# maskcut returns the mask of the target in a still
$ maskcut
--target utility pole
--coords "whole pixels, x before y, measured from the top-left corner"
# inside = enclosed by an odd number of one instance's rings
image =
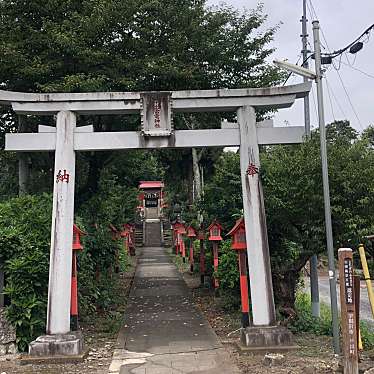
[[[320,317],[319,285],[318,280],[318,258],[315,253],[309,260],[310,274],[310,283],[311,301],[312,315],[316,317]],[[306,0],[303,0],[303,15],[301,20],[302,24],[302,54],[303,62],[302,66],[305,68],[309,68],[309,64],[307,60],[308,56],[308,36],[307,29],[306,6]],[[304,113],[305,129],[306,137],[310,138],[311,131],[310,122],[310,115],[309,94],[304,97]],[[307,82],[308,78],[304,76],[302,81]]]
[[[307,46],[308,40],[307,26],[306,9],[306,0],[303,0],[303,15],[301,20],[302,24],[302,52],[303,64],[301,65],[305,68],[309,68],[309,64],[307,60],[308,56],[308,44]],[[309,98],[309,94],[304,97],[304,109],[305,129],[306,135],[309,139],[311,133],[310,122],[310,113]],[[303,79],[304,82],[308,82],[310,80],[304,76]]]
[[[323,77],[321,62],[321,52],[319,30],[319,21],[313,21],[313,34],[314,44],[316,83],[317,91],[318,111],[320,135],[321,158],[322,164],[322,171],[325,218],[325,225],[327,245],[329,270],[330,297],[331,303],[334,352],[337,354],[340,353],[339,338],[338,313],[337,300],[336,277],[332,229],[329,184],[327,156],[326,135],[324,112],[323,93],[322,79]]]

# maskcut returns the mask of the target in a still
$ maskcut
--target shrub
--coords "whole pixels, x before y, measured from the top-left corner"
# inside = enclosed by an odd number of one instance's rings
[[[50,237],[52,202],[51,195],[45,194],[37,196],[26,196],[12,199],[7,202],[0,203],[0,263],[3,263],[6,280],[5,293],[11,301],[6,310],[8,320],[16,329],[18,347],[22,351],[26,350],[29,342],[45,332],[49,267]],[[117,294],[112,291],[118,286],[118,276],[113,276],[113,267],[118,259],[118,266],[124,271],[127,263],[127,256],[123,249],[122,241],[113,241],[107,222],[95,228],[86,224],[83,220],[77,217],[76,222],[84,231],[89,231],[89,235],[83,238],[83,250],[78,255],[78,282],[80,319],[91,316],[98,308],[103,311],[109,310]]]
[[[40,196],[26,196],[12,199],[7,202],[0,204],[0,262],[5,264],[4,269],[6,280],[5,294],[12,300],[6,311],[8,320],[16,329],[18,346],[21,351],[26,349],[29,342],[45,331],[45,318],[47,298],[49,256],[50,228],[52,204],[50,195],[45,194]]]
[[[321,310],[320,317],[314,317],[311,312],[311,301],[310,296],[305,293],[299,292],[296,296],[295,308],[296,314],[294,318],[290,320],[289,327],[291,331],[296,333],[303,332],[308,332],[313,333],[319,335],[332,335],[332,325],[331,314],[329,308],[325,304],[321,303]]]
[[[224,309],[230,309],[228,310],[237,309],[240,307],[240,281],[238,265],[238,258],[237,252],[231,249],[231,240],[226,240],[221,243],[219,254],[219,265],[218,269],[217,274],[219,281],[219,291],[221,298]]]
[[[365,321],[361,321],[360,323],[360,327],[361,337],[364,349],[366,350],[370,350],[374,349],[374,330],[373,325],[368,323]]]

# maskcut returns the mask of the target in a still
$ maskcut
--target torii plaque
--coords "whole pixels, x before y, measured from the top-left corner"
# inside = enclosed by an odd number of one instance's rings
[[[241,173],[249,271],[251,275],[250,287],[253,312],[253,326],[269,327],[265,334],[271,334],[270,327],[275,325],[275,312],[264,204],[259,174],[260,167],[259,145],[301,143],[305,127],[280,127],[276,128],[256,126],[255,108],[271,109],[291,107],[296,99],[307,95],[311,87],[310,82],[291,86],[250,89],[229,89],[194,91],[153,92],[73,93],[32,94],[0,91],[0,104],[11,105],[14,111],[20,114],[57,115],[56,128],[40,126],[39,133],[6,134],[6,150],[23,152],[40,151],[55,151],[55,178],[53,196],[53,206],[47,324],[47,335],[30,344],[30,353],[39,354],[38,345],[44,354],[52,344],[56,354],[76,354],[81,349],[82,343],[80,339],[71,335],[69,319],[71,271],[71,251],[74,202],[75,151],[91,151],[131,149],[213,147],[240,146]],[[203,112],[237,111],[238,126],[219,129],[174,131],[172,127],[172,112]],[[138,132],[94,132],[92,127],[76,127],[76,114],[123,114],[142,113],[142,129]],[[61,342],[61,333],[75,348],[68,353]]]

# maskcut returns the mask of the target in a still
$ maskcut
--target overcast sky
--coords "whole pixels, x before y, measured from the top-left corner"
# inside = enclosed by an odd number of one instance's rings
[[[343,56],[339,72],[342,80],[352,103],[351,105],[340,80],[337,71],[331,66],[326,73],[327,81],[330,91],[330,96],[325,83],[324,92],[326,122],[331,122],[335,119],[348,119],[355,128],[360,131],[374,122],[374,30],[370,38],[363,48],[355,57],[349,54]],[[313,0],[312,3],[327,41],[327,46],[321,35],[323,46],[326,52],[342,48],[350,43],[374,22],[374,0]],[[267,26],[272,26],[282,22],[272,45],[276,48],[273,58],[286,59],[294,63],[299,59],[301,47],[301,30],[302,0],[262,0],[264,7],[264,12],[268,15]],[[298,101],[292,108],[279,111],[274,118],[275,125],[303,125],[303,107],[302,100]],[[225,3],[240,9],[245,7],[250,9],[257,7],[258,1],[252,0],[226,0]],[[311,119],[312,127],[317,127],[317,118],[315,104],[316,100],[311,99]],[[312,37],[311,22],[314,18],[308,12],[308,29],[310,42],[312,45]],[[303,78],[294,76],[289,80],[289,84],[301,82]],[[353,63],[353,67],[367,73],[370,77],[352,68],[348,65]],[[214,5],[222,2],[214,0],[208,0],[209,4]],[[338,59],[336,59],[335,67],[338,67]],[[315,99],[315,86],[312,92]]]

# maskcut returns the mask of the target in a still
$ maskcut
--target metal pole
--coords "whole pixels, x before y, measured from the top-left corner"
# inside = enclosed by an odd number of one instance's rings
[[[302,24],[302,48],[303,46],[302,53],[303,62],[302,66],[305,68],[309,68],[309,64],[307,60],[308,54],[308,44],[307,46],[308,40],[307,28],[306,7],[306,0],[303,0],[303,15],[301,20]],[[304,99],[304,109],[305,129],[305,134],[309,139],[311,130],[310,127],[310,117],[309,96],[309,92]],[[304,83],[309,81],[307,77],[303,77]]]
[[[326,135],[323,100],[323,93],[322,80],[323,74],[321,66],[321,54],[319,32],[319,21],[313,21],[313,31],[315,58],[316,81],[317,91],[318,111],[320,135],[323,186],[324,200],[325,223],[328,257],[329,273],[330,293],[332,318],[333,336],[334,351],[336,354],[340,353],[339,336],[338,315],[337,298],[336,279],[335,262],[333,244],[330,199],[328,169],[327,156]]]
[[[310,285],[311,299],[311,303],[312,315],[315,317],[320,317],[320,308],[319,291],[318,270],[318,259],[317,255],[313,255],[310,259],[309,261],[310,267]]]
[[[309,260],[310,270],[310,285],[311,299],[312,315],[316,317],[320,317],[319,283],[318,285],[318,259],[317,255],[313,255]],[[307,60],[308,56],[308,36],[307,29],[306,6],[306,0],[303,0],[303,15],[301,20],[302,24],[302,54],[303,62],[302,66],[305,68],[309,68],[309,64]],[[307,138],[310,138],[311,129],[310,124],[310,115],[309,94],[304,97],[304,110],[305,132]],[[303,80],[304,82],[308,82],[308,78],[304,77]]]

